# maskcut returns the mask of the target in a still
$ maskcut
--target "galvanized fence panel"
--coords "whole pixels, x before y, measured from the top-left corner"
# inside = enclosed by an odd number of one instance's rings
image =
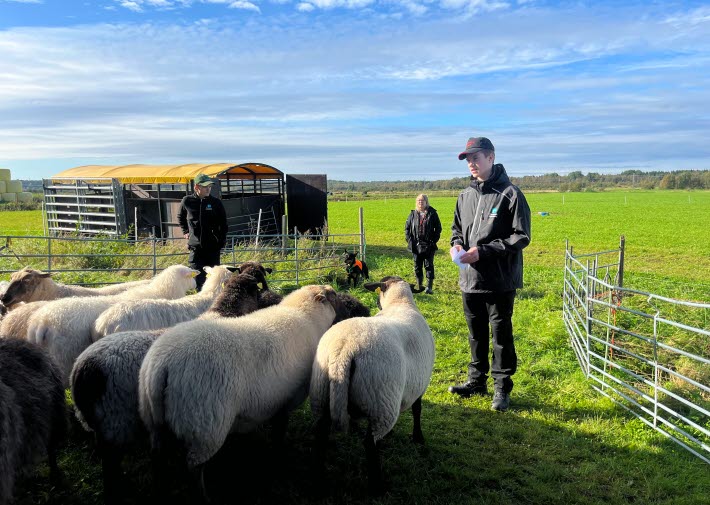
[[[624,238],[619,249],[575,256],[571,247],[566,247],[563,289],[563,320],[570,338],[570,343],[583,371],[595,390],[614,401],[645,423],[704,461],[710,464],[710,330],[707,317],[710,304],[673,299],[623,286]]]
[[[186,264],[189,255],[184,238],[164,238],[152,237],[139,239],[66,236],[8,236],[0,236],[0,279],[26,266],[52,273],[62,282],[87,285],[103,284],[150,276],[173,264],[180,263]],[[294,234],[264,235],[235,235],[227,237],[227,244],[221,253],[221,264],[236,266],[247,261],[258,261],[274,270],[269,282],[277,287],[291,285],[298,286],[311,283],[334,283],[345,278],[345,269],[341,257],[345,250],[359,250],[360,256],[365,257],[365,234],[300,234],[297,229]]]

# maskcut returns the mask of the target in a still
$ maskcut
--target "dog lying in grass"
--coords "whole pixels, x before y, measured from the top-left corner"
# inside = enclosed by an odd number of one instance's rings
[[[350,253],[346,249],[342,256],[346,268],[347,276],[346,282],[349,287],[352,280],[352,286],[355,287],[361,280],[361,278],[369,279],[369,272],[366,262],[356,259],[357,252]]]

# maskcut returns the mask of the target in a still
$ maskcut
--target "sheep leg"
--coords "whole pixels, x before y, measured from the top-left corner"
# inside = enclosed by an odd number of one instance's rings
[[[316,459],[315,466],[316,474],[320,480],[325,481],[326,473],[326,466],[325,468],[327,450],[331,421],[329,413],[324,413],[323,416],[318,419],[315,431],[315,451]]]
[[[206,464],[202,463],[190,469],[191,481],[192,479],[191,491],[193,496],[192,503],[197,503],[210,504],[211,502],[205,484],[204,471]]]
[[[420,444],[424,444],[424,439],[423,434],[421,428],[421,414],[422,406],[421,397],[419,397],[412,406],[413,422],[413,432],[412,436],[414,442]]]
[[[121,489],[120,481],[122,453],[119,449],[105,442],[99,441],[99,447],[102,463],[102,474],[104,490],[104,503],[109,504],[116,503],[120,503]]]
[[[370,493],[371,494],[376,496],[384,494],[385,490],[382,474],[381,464],[379,450],[373,436],[372,427],[371,423],[369,423],[364,442],[366,453],[368,477],[368,485]]]
[[[284,443],[286,435],[289,415],[287,410],[284,409],[275,415],[272,420],[272,437],[274,445],[280,448],[284,447]]]

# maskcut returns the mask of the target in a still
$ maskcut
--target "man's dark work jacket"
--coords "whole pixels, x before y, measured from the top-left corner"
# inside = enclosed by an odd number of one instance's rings
[[[210,195],[201,199],[194,194],[183,197],[178,216],[178,220],[184,234],[189,233],[188,246],[199,246],[204,249],[211,249],[218,250],[224,247],[226,241],[227,227],[225,210],[221,200]]]
[[[438,249],[436,244],[440,238],[442,229],[440,220],[437,211],[433,207],[429,206],[427,210],[424,226],[424,236],[419,236],[419,212],[416,210],[412,210],[405,224],[405,239],[407,242],[407,247],[410,252],[417,253],[417,242],[420,241],[430,244],[432,253]]]
[[[451,245],[460,244],[465,251],[474,246],[478,248],[480,260],[460,269],[459,284],[462,291],[468,293],[502,292],[515,290],[523,287],[523,256],[522,251],[530,242],[531,222],[529,206],[522,192],[511,183],[502,164],[494,164],[490,179],[484,181],[472,180],[470,187],[460,193],[457,201],[452,229]]]

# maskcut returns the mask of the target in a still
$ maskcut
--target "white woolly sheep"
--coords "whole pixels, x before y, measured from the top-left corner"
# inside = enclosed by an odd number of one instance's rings
[[[66,428],[66,409],[64,393],[58,369],[45,352],[35,345],[16,339],[0,339],[0,505],[11,502],[15,480],[46,454],[49,458],[50,477],[56,484],[59,476],[55,452],[65,436]]]
[[[119,497],[121,488],[119,479],[120,462],[125,451],[131,446],[144,440],[145,432],[138,410],[138,380],[140,367],[148,350],[155,340],[168,330],[162,329],[151,331],[129,331],[109,335],[88,347],[77,359],[72,370],[71,382],[72,394],[77,416],[87,430],[95,432],[103,467],[105,501]],[[240,308],[245,314],[257,310],[258,279],[248,274],[240,274],[232,277],[224,290],[237,289],[241,294]],[[235,278],[240,282],[233,282]]]
[[[430,328],[414,302],[411,286],[398,277],[386,277],[379,283],[369,283],[364,286],[371,291],[378,290],[382,310],[372,318],[354,318],[338,323],[328,330],[319,343],[313,366],[310,390],[311,407],[317,423],[317,445],[322,465],[331,420],[337,429],[346,431],[351,413],[369,420],[365,441],[370,489],[375,494],[383,490],[379,452],[376,443],[390,432],[402,411],[412,408],[414,419],[413,439],[423,444],[420,422],[421,399],[430,381],[435,354],[433,337]]]
[[[92,343],[91,331],[95,322],[99,315],[113,305],[124,300],[161,298],[172,299],[184,296],[187,291],[195,288],[195,279],[196,271],[182,265],[173,265],[154,277],[150,284],[132,289],[118,295],[86,298],[82,297],[55,300],[42,307],[32,315],[28,324],[27,339],[46,348],[59,366],[65,384],[67,386],[73,363],[80,353]]]
[[[181,445],[199,491],[207,498],[203,473],[205,463],[215,455],[231,432],[249,432],[259,424],[272,420],[285,431],[288,412],[298,406],[307,396],[313,358],[319,340],[335,319],[336,292],[329,286],[306,286],[290,294],[279,304],[242,317],[192,321],[178,325],[159,337],[148,352],[140,370],[139,391],[141,416],[152,437],[154,448],[161,446],[161,434],[166,433]]]
[[[96,340],[112,333],[137,330],[150,330],[170,327],[182,322],[197,318],[209,308],[217,296],[222,292],[224,284],[233,273],[226,266],[204,267],[207,274],[207,279],[200,292],[193,295],[173,300],[156,299],[152,300],[128,300],[113,305],[99,316],[93,327],[92,338]]]
[[[122,293],[129,289],[148,284],[150,280],[133,281],[96,288],[68,285],[54,282],[51,278],[51,274],[42,272],[28,267],[24,268],[12,274],[10,283],[0,299],[0,300],[8,309],[12,309],[13,305],[23,302],[31,302],[43,300],[53,300],[70,297],[110,296]]]

